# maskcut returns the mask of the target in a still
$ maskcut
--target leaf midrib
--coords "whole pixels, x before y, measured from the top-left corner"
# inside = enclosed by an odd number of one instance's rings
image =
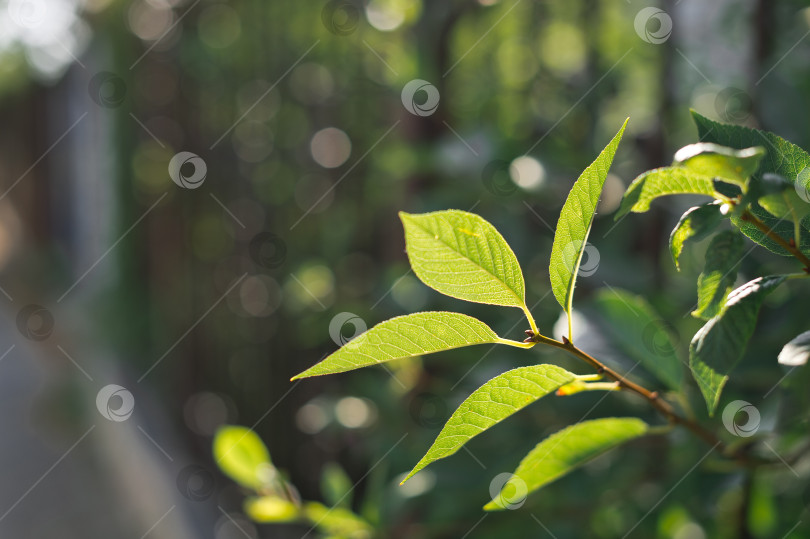
[[[523,305],[524,301],[508,284],[475,261],[466,256],[444,240],[441,235],[437,238],[437,234],[433,233],[428,229],[416,221],[411,221],[414,225],[428,235],[435,242],[441,243],[454,252],[458,254],[460,258],[464,259],[480,268],[486,273],[491,276],[502,285],[510,292],[520,305]],[[456,228],[452,223],[443,216],[437,216],[437,221],[441,221],[449,225],[455,234]],[[487,247],[491,258],[494,262],[492,248],[489,241],[486,241]],[[476,245],[476,250],[480,253],[480,249],[477,242],[472,242]],[[474,285],[477,283],[465,283],[466,286]]]

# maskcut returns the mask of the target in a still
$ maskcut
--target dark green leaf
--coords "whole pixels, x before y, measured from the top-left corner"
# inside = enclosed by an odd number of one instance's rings
[[[731,221],[743,234],[756,243],[781,256],[793,256],[749,221],[743,221],[738,215],[731,215]],[[753,203],[750,212],[773,231],[787,241],[794,237],[795,231],[794,224],[788,219],[775,217],[761,207],[757,203]],[[800,249],[806,255],[810,256],[810,217],[806,217],[801,221],[802,228]]]
[[[737,274],[736,268],[743,254],[744,246],[744,240],[738,232],[731,230],[720,232],[713,238],[706,252],[705,259],[705,267],[698,279],[697,285],[698,297],[698,308],[692,312],[693,316],[708,320],[719,313],[736,280]]]
[[[683,364],[677,353],[677,343],[673,342],[673,336],[667,327],[644,298],[625,291],[611,288],[598,290],[595,300],[595,304],[609,330],[608,334],[625,353],[629,355],[666,385],[675,390],[680,390],[683,377]]]
[[[805,201],[810,201],[810,154],[801,148],[772,133],[739,126],[720,123],[709,119],[692,110],[693,117],[698,129],[698,133],[701,140],[739,149],[755,146],[763,146],[767,151],[754,178],[759,180],[764,173],[772,173],[780,175],[796,186],[800,195],[806,195]],[[782,247],[768,238],[757,227],[732,216],[732,222],[750,239],[775,253],[785,256],[791,256]],[[782,220],[769,214],[757,205],[753,205],[752,213],[782,237],[788,239],[792,237],[794,232],[792,224],[787,220]],[[800,250],[810,256],[810,234],[802,234]],[[810,230],[810,219],[806,218],[801,222],[805,230]]]
[[[755,327],[759,310],[766,296],[785,280],[785,276],[777,275],[757,278],[743,285],[730,293],[720,313],[705,324],[695,335],[690,346],[690,366],[694,377],[706,401],[710,415],[714,414],[723,387],[728,379],[728,375],[741,358]]]
[[[684,213],[676,226],[671,233],[669,241],[671,253],[677,269],[680,270],[679,259],[685,242],[689,240],[698,241],[704,238],[711,233],[727,214],[728,206],[721,202],[716,201],[699,206],[693,207]]]

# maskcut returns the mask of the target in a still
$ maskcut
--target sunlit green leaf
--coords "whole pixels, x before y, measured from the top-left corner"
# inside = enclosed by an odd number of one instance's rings
[[[702,142],[683,147],[674,156],[675,165],[679,166],[702,175],[710,176],[734,183],[745,187],[747,179],[756,172],[762,159],[766,152],[765,148],[757,146],[741,149],[736,149],[712,143]]]
[[[550,436],[535,447],[522,461],[515,472],[515,476],[506,484],[501,492],[502,497],[506,488],[515,488],[514,482],[522,481],[525,485],[525,492],[530,493],[550,483],[605,452],[632,439],[642,436],[648,431],[649,427],[645,422],[635,418],[606,418],[586,421],[570,426]],[[499,510],[505,507],[504,501],[496,496],[492,501],[485,506],[484,510]]]
[[[705,266],[697,281],[698,303],[698,308],[692,312],[693,316],[708,320],[719,313],[733,287],[737,277],[737,272],[736,268],[743,254],[744,246],[744,241],[741,235],[733,230],[727,230],[716,235],[708,246],[705,257]]]
[[[304,505],[303,511],[307,519],[322,532],[327,535],[349,539],[367,539],[371,537],[373,530],[367,522],[349,510],[340,507],[334,508],[329,508],[319,503],[311,502]]]
[[[218,465],[224,473],[243,486],[252,489],[257,490],[267,483],[274,471],[267,448],[255,432],[245,427],[239,426],[223,426],[216,432],[213,443],[213,453]]]
[[[689,240],[698,241],[704,238],[713,231],[726,215],[727,206],[722,203],[717,201],[694,207],[684,213],[676,226],[671,233],[669,241],[671,253],[677,269],[680,270],[679,259],[685,242]]]
[[[710,415],[713,415],[718,403],[722,389],[728,379],[728,375],[741,358],[755,327],[759,310],[766,296],[786,279],[783,275],[756,278],[730,293],[720,313],[705,324],[695,335],[690,345],[690,366],[694,377],[706,401]]]
[[[589,165],[576,181],[564,204],[558,221],[552,248],[549,271],[552,290],[556,299],[570,317],[573,295],[583,251],[585,247],[601,192],[610,167],[628,121],[626,119],[619,131],[591,165]]]
[[[805,365],[810,357],[810,330],[799,335],[786,344],[781,351],[778,357],[778,363],[789,366],[796,366]]]
[[[251,497],[246,499],[244,505],[245,513],[254,521],[260,523],[280,523],[296,521],[299,517],[299,510],[293,503],[277,496],[263,496],[261,497]]]
[[[677,354],[677,343],[673,342],[673,336],[668,328],[645,299],[625,291],[612,288],[599,290],[595,299],[595,305],[609,329],[608,336],[613,339],[623,351],[638,362],[661,381],[674,390],[681,390],[684,366]]]
[[[463,314],[448,312],[422,312],[393,318],[381,323],[353,339],[341,348],[316,365],[297,375],[293,379],[343,372],[406,357],[422,355],[471,345],[499,342],[499,337],[484,323],[472,317]]]
[[[406,477],[403,483],[419,471],[434,461],[452,455],[471,439],[519,410],[576,379],[576,375],[552,365],[538,365],[517,368],[504,373],[490,380],[470,395],[452,415],[426,454]]]
[[[715,192],[714,181],[711,176],[699,174],[680,167],[665,167],[648,171],[640,175],[633,181],[624,194],[620,208],[614,219],[618,219],[630,212],[641,213],[648,211],[653,200],[659,197],[678,194],[691,194],[713,196]]]
[[[448,210],[422,214],[399,213],[405,230],[406,249],[413,272],[427,285],[448,296],[474,302],[523,308],[525,301],[525,285],[520,266],[513,252],[499,232],[489,223],[478,215],[457,210]]]

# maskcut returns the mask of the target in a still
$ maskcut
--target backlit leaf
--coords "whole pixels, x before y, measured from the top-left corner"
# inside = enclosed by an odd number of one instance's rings
[[[569,316],[569,327],[573,295],[579,267],[604,183],[628,121],[626,119],[621,128],[592,164],[588,166],[576,181],[565,202],[558,221],[552,248],[549,271],[552,290],[556,299]]]
[[[576,375],[552,365],[536,365],[513,369],[490,380],[470,395],[452,415],[426,454],[406,477],[403,483],[419,471],[434,461],[452,455],[471,439],[519,410],[576,379]]]
[[[245,427],[239,426],[223,426],[216,432],[213,443],[213,451],[216,462],[223,472],[235,481],[245,487],[256,490],[265,485],[274,469],[272,466],[269,453],[265,445],[255,432]]]
[[[406,248],[411,266],[419,279],[432,288],[448,296],[474,302],[523,308],[525,303],[525,285],[520,266],[513,252],[499,232],[487,221],[475,214],[457,210],[448,210],[422,214],[399,213],[405,230]]]
[[[472,317],[460,313],[444,312],[422,312],[393,318],[379,324],[351,340],[341,348],[316,365],[297,375],[293,379],[343,372],[402,358],[422,355],[471,345],[499,342],[499,337],[484,323]]]
[[[503,488],[500,494],[484,507],[485,510],[498,510],[508,507],[503,498],[507,489],[518,487],[522,492],[530,493],[552,482],[607,451],[632,439],[642,436],[648,431],[649,427],[645,422],[635,418],[607,418],[586,421],[570,426],[550,436],[535,447],[522,461],[515,472],[513,477]]]

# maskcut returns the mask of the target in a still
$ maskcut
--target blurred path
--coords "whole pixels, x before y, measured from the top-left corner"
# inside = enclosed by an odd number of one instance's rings
[[[0,537],[19,539],[157,538],[176,539],[214,537],[214,519],[219,515],[209,492],[198,492],[202,501],[194,501],[181,494],[177,478],[187,462],[167,426],[163,425],[159,416],[149,412],[148,396],[135,394],[135,411],[127,420],[118,422],[105,419],[96,407],[97,392],[116,376],[109,376],[110,362],[81,360],[87,375],[65,358],[48,357],[18,334],[13,321],[7,320],[0,330],[0,374],[0,471]],[[190,484],[193,499],[197,486]]]

